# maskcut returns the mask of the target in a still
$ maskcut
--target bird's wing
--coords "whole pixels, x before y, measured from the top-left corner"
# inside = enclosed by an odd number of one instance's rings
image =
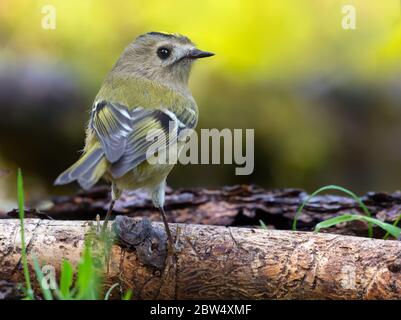
[[[188,128],[193,128],[196,123],[196,115],[192,113],[190,109],[179,112],[179,117],[174,113],[166,109],[147,109],[139,107],[130,110],[125,106],[121,104],[102,101],[96,104],[92,112],[90,126],[96,133],[100,141],[108,161],[112,163],[110,170],[113,178],[119,178],[142,162],[147,158],[149,148],[160,151],[164,149],[169,145],[173,144],[177,140],[169,138],[178,136],[183,129]],[[152,134],[157,135],[157,140],[152,139]]]
[[[158,109],[149,110],[138,108],[133,111],[133,130],[128,137],[125,151],[121,158],[111,166],[111,173],[114,178],[122,177],[126,173],[134,168],[147,159],[152,153],[165,150],[168,146],[172,145],[176,142],[180,132],[186,127],[175,115],[174,113],[168,110]]]
[[[131,115],[127,107],[118,103],[113,103],[106,101],[101,101],[94,104],[91,116],[90,126],[95,132],[100,141],[107,160],[113,163],[114,162],[121,158],[126,147],[127,137],[133,131],[132,124]]]

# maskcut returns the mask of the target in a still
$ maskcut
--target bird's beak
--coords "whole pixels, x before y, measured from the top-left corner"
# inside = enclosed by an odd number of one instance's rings
[[[203,51],[195,48],[191,50],[187,53],[186,58],[192,59],[196,59],[201,58],[210,57],[214,55],[214,53]]]

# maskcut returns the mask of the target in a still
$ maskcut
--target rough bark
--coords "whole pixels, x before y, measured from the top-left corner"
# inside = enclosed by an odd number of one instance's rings
[[[122,216],[116,223],[120,238],[132,244],[137,240],[136,246],[127,246],[120,243],[113,245],[107,278],[108,285],[118,282],[126,289],[131,287],[137,298],[144,299],[160,298],[165,299],[401,299],[401,241],[387,241],[338,235],[214,226],[174,224],[169,225],[174,232],[180,226],[179,248],[176,262],[167,271],[151,265],[151,261],[144,259],[139,250],[148,234],[139,239],[138,227],[142,223]],[[29,257],[34,253],[43,264],[52,264],[57,270],[64,257],[76,265],[79,258],[85,234],[89,228],[89,223],[81,221],[58,221],[26,219],[26,235]],[[22,272],[20,265],[19,222],[14,219],[0,220],[0,278],[15,281],[22,281]],[[152,223],[153,229],[157,235],[163,229],[159,223]],[[165,251],[151,252],[157,257],[163,256]],[[132,222],[134,228],[129,227]]]
[[[169,222],[182,223],[191,223],[226,226],[260,226],[260,219],[271,229],[290,230],[295,212],[308,195],[305,191],[296,189],[268,190],[251,185],[238,185],[213,190],[201,189],[188,189],[168,190],[166,197],[166,210]],[[99,187],[89,191],[83,191],[71,197],[55,197],[51,208],[42,211],[34,210],[27,211],[27,215],[33,218],[65,220],[90,220],[95,218],[96,214],[104,215],[109,205],[109,189],[105,187]],[[314,197],[305,207],[298,221],[298,230],[311,231],[317,223],[340,214],[351,213],[363,214],[357,202],[348,197],[328,195]],[[401,192],[388,193],[376,192],[371,192],[362,197],[374,217],[392,224],[401,212]],[[122,214],[134,217],[145,216],[154,221],[160,220],[160,214],[153,206],[145,192],[131,192],[124,194],[116,204],[114,210],[114,214]],[[349,223],[341,224],[327,231],[334,233],[361,236],[367,236],[367,224],[361,221],[356,221]],[[382,230],[374,227],[374,237],[380,238],[384,235]],[[17,211],[12,211],[2,217],[17,217]]]

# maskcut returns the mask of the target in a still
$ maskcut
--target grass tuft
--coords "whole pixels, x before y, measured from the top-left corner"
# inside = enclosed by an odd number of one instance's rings
[[[70,261],[63,260],[60,273],[60,283],[58,288],[54,280],[52,288],[49,284],[36,257],[32,256],[33,267],[36,275],[36,279],[41,289],[43,299],[48,300],[52,300],[56,298],[60,300],[95,300],[100,299],[103,291],[102,285],[103,279],[102,275],[109,256],[110,251],[113,241],[113,236],[108,234],[101,237],[91,235],[86,238],[82,255],[78,265],[76,275]],[[20,233],[21,237],[21,258],[25,281],[25,299],[34,300],[35,298],[32,287],[28,265],[24,227],[24,218],[25,214],[24,207],[24,192],[22,172],[18,168],[17,179],[17,191],[19,212],[19,216],[21,227]],[[129,290],[122,298],[130,299],[133,293]],[[106,292],[106,297],[109,298],[111,292],[115,285]],[[76,278],[75,284],[73,279]]]
[[[346,214],[323,221],[319,223],[315,226],[315,233],[324,228],[328,228],[337,224],[340,223],[358,220],[364,221],[368,223],[368,235],[371,239],[373,236],[373,224],[378,226],[387,232],[383,239],[387,239],[390,235],[396,238],[399,238],[401,231],[401,229],[397,227],[397,225],[401,218],[401,214],[398,218],[393,225],[384,222],[377,219],[372,218],[371,212],[359,197],[351,191],[345,188],[335,185],[329,185],[318,189],[309,196],[307,198],[301,205],[298,209],[296,213],[293,221],[292,230],[297,231],[297,221],[299,216],[307,203],[314,197],[318,194],[324,191],[330,190],[334,190],[342,192],[348,195],[354,199],[359,205],[365,214],[366,215],[352,214]]]
[[[34,300],[34,295],[31,284],[27,260],[27,256],[25,239],[24,222],[25,211],[24,210],[24,193],[23,180],[22,173],[20,168],[18,168],[17,175],[17,195],[18,201],[19,215],[21,230],[20,228],[21,244],[21,260],[23,265],[23,269],[26,287],[25,288],[26,299],[30,300]]]

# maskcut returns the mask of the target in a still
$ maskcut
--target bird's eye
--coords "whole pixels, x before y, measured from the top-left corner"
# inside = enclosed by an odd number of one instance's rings
[[[170,55],[171,54],[171,50],[168,48],[164,47],[160,47],[159,49],[158,47],[157,53],[158,57],[163,60],[167,59]]]

